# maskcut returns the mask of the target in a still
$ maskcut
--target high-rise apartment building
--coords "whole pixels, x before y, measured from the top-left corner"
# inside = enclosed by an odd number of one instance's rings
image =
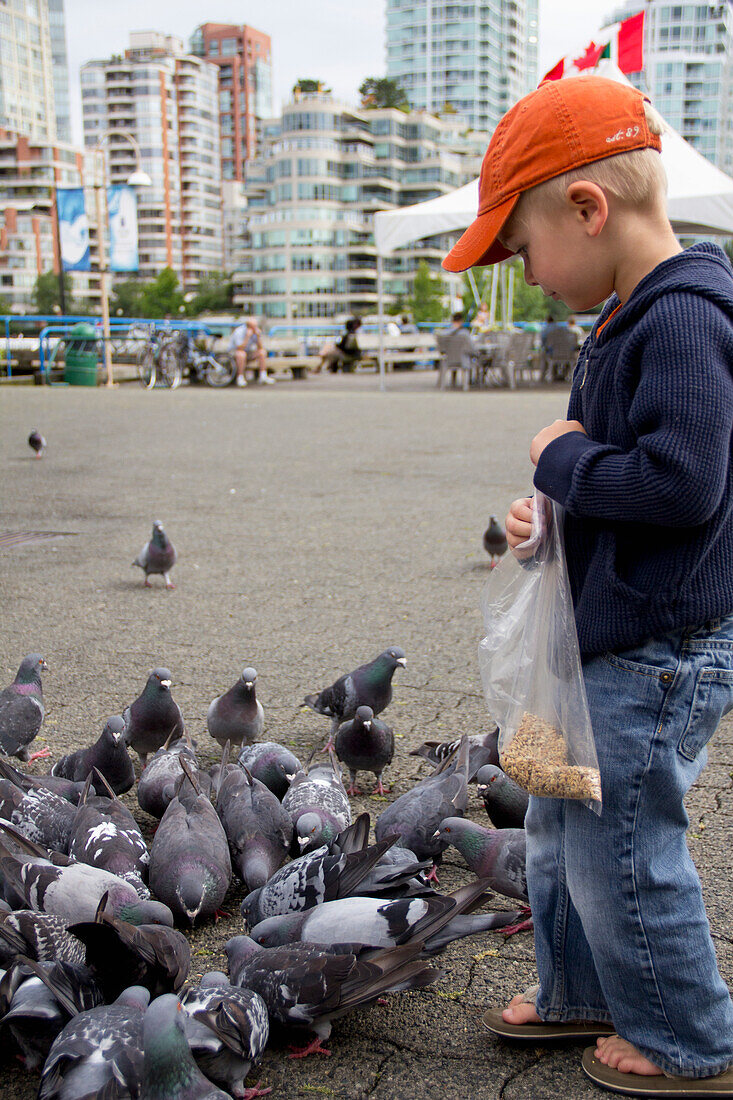
[[[54,139],[56,135],[52,47],[48,0],[6,0],[0,6],[0,127],[36,139]]]
[[[412,204],[444,194],[477,175],[487,142],[486,134],[466,135],[453,118],[439,119],[425,112],[404,113],[394,109],[359,110],[346,106],[324,92],[299,94],[285,107],[282,118],[263,125],[264,152],[247,167],[247,230],[234,271],[235,297],[242,310],[272,319],[323,318],[348,313],[372,313],[377,305],[376,252],[373,235],[373,215],[377,210]],[[423,258],[436,273],[455,237],[441,236],[418,241],[384,259],[385,300],[408,298],[419,261]]]
[[[126,131],[139,143],[142,169],[150,175],[153,185],[138,190],[138,217],[140,278],[155,278],[164,267],[172,267],[186,288],[195,286],[203,275],[223,268],[221,189],[217,68],[202,59],[185,53],[180,39],[151,32],[132,33],[124,58],[91,61],[81,69],[82,105],[85,144],[89,149],[103,141],[110,183],[124,183],[136,168],[134,146],[116,131]]]
[[[729,174],[733,173],[733,8],[730,3],[673,5],[661,0],[632,0],[615,9],[608,22],[614,22],[644,9],[644,72],[628,77],[650,95],[654,104],[667,121],[699,152]]]
[[[68,63],[64,9],[64,0],[47,0],[49,15],[49,27],[52,62],[52,74],[56,127],[56,136],[60,142],[71,143],[72,139]]]
[[[220,139],[223,179],[243,181],[245,163],[257,153],[262,121],[272,116],[272,86],[271,41],[269,36],[249,26],[212,23],[204,23],[198,27],[192,36],[190,44],[191,53],[217,65],[219,72]]]
[[[508,108],[537,84],[538,0],[504,0],[500,3],[477,0],[458,2],[454,0],[386,0],[387,76],[401,83],[413,108],[442,113],[453,110],[462,116],[473,129],[491,132]]]

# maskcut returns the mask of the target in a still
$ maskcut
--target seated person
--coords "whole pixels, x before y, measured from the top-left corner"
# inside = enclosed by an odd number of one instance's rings
[[[361,319],[357,317],[347,320],[344,335],[334,344],[326,345],[320,352],[321,359],[315,373],[320,372],[324,367],[334,373],[339,370],[353,371],[357,362],[361,357],[361,353],[356,336],[357,331],[361,326]]]
[[[489,310],[486,303],[482,301],[476,313],[471,322],[473,327],[482,332],[488,330],[490,322]]]
[[[408,314],[402,314],[399,325],[401,334],[415,334],[419,332],[418,326],[411,319]]]
[[[236,327],[232,332],[229,343],[229,351],[234,355],[237,368],[236,385],[240,387],[246,386],[245,369],[249,364],[256,364],[257,368],[258,380],[264,384],[273,384],[275,380],[268,376],[266,368],[266,354],[262,339],[262,334],[255,318],[250,317]]]

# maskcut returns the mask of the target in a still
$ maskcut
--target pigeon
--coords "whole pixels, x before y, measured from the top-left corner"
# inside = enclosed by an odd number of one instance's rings
[[[472,872],[487,882],[489,888],[508,897],[528,903],[526,875],[526,835],[524,829],[488,829],[468,819],[455,817],[444,819],[437,831],[440,838],[457,849]]]
[[[258,742],[251,745],[244,745],[240,750],[237,762],[248,769],[252,777],[263,783],[281,800],[284,796],[294,775],[303,768],[301,762],[288,748],[275,742]]]
[[[155,833],[150,854],[149,883],[154,895],[167,904],[178,922],[191,927],[218,912],[231,882],[232,870],[227,838],[216,811],[207,797],[201,792],[187,807],[177,796],[171,800]]]
[[[151,923],[173,926],[173,918],[170,910],[158,901],[142,900],[131,885],[108,871],[75,861],[58,853],[49,853],[26,839],[8,823],[0,821],[0,883],[6,895],[20,902],[17,906],[55,914],[68,924],[94,919],[100,900],[104,894],[108,894],[107,909],[115,915],[136,924]]]
[[[181,1001],[185,1014],[186,1039],[199,1068],[208,1079],[221,1086],[235,1097],[250,1097],[268,1094],[272,1089],[245,1090],[244,1082],[253,1064],[259,1063],[269,1037],[269,1019],[266,1005],[260,995],[250,990],[231,985],[224,972],[213,971],[204,974],[198,987],[187,990]]]
[[[64,778],[50,775],[28,775],[13,767],[7,758],[0,757],[0,777],[7,779],[26,792],[36,789],[49,790],[57,794],[76,805],[85,791],[85,783],[71,781]],[[92,794],[96,793],[93,786],[89,788]]]
[[[54,792],[40,788],[32,788],[26,791],[9,780],[3,778],[0,782],[0,818],[8,821],[30,840],[44,847],[64,853],[68,852],[70,836],[77,810],[75,806]]]
[[[410,849],[395,845],[387,850],[374,867],[352,892],[356,895],[390,898],[433,895],[435,891],[426,880],[424,872],[430,872],[433,866],[432,859],[420,861]]]
[[[340,945],[386,948],[420,940],[423,954],[431,955],[443,950],[452,940],[513,924],[521,913],[465,913],[487,898],[485,880],[476,880],[451,894],[389,901],[382,898],[352,897],[323,903],[305,911],[270,917],[251,928],[250,936],[256,943],[269,948],[301,941],[334,947]]]
[[[506,535],[504,530],[499,523],[496,516],[492,514],[490,517],[489,523],[483,535],[483,546],[490,558],[490,567],[493,569],[501,557],[506,553],[508,546]]]
[[[40,672],[49,668],[40,653],[31,653],[23,659],[12,684],[0,691],[0,752],[7,756],[17,756],[20,760],[27,761],[50,755],[47,747],[29,756],[28,747],[40,731],[45,712],[43,701]]]
[[[369,705],[376,716],[388,706],[392,698],[392,678],[396,667],[406,667],[405,652],[399,646],[392,646],[380,654],[372,661],[341,677],[318,693],[305,696],[304,702],[316,712],[330,717],[332,721],[329,739],[324,747],[324,752],[333,746],[333,739],[340,724],[353,718],[359,705]]]
[[[523,828],[529,800],[529,794],[498,766],[486,765],[477,772],[477,790],[482,798],[489,818],[496,829]]]
[[[42,434],[37,429],[33,429],[28,438],[28,443],[34,452],[37,459],[40,459],[47,445],[46,441]]]
[[[264,784],[253,778],[247,770],[235,766],[230,769],[224,778],[218,791],[216,809],[226,834],[233,869],[242,880],[249,891],[263,886],[286,860],[292,844],[294,828],[290,815],[277,798]]]
[[[116,794],[125,793],[133,787],[135,780],[134,768],[124,739],[125,722],[121,715],[115,715],[108,718],[103,731],[98,739],[93,745],[61,757],[52,767],[51,775],[75,781],[85,781],[95,767],[100,771],[109,785]],[[97,793],[104,795],[105,791],[101,789]]]
[[[38,1094],[39,1100],[87,1100],[92,1097],[138,1097],[143,1070],[143,1015],[150,999],[149,991],[137,986],[130,986],[111,1004],[98,1006],[79,1013],[69,1021],[53,1042],[44,1065]]]
[[[147,813],[160,819],[174,796],[182,775],[179,757],[183,754],[201,782],[194,749],[191,740],[187,737],[168,742],[156,751],[144,768],[139,780],[137,792],[139,806]]]
[[[27,909],[4,914],[0,918],[0,965],[7,965],[21,956],[37,961],[55,961],[82,964],[85,960],[84,946],[67,929],[64,921],[54,915]]]
[[[316,1033],[316,1039],[301,1050],[291,1053],[290,1058],[300,1058],[316,1052],[331,1054],[322,1044],[331,1034],[332,1020],[357,1008],[371,1003],[389,991],[422,988],[437,980],[442,974],[417,957],[422,944],[417,943],[374,953],[369,961],[361,960],[351,951],[328,951],[315,944],[293,943],[285,947],[264,949],[249,937],[240,935],[229,940],[225,946],[231,982],[258,993],[265,1002],[271,1022],[308,1029]]]
[[[182,737],[184,733],[184,724],[180,709],[173,699],[170,691],[172,675],[167,668],[159,667],[152,671],[140,696],[122,712],[125,723],[124,738],[126,743],[138,753],[144,769],[149,754],[156,752],[170,738]]]
[[[486,735],[469,735],[469,781],[475,781],[477,770],[486,764],[499,765],[498,741],[499,729],[497,725]],[[456,752],[460,745],[460,738],[449,742],[425,741],[417,748],[410,751],[409,755],[420,756],[427,760],[435,766],[440,765]]]
[[[256,697],[256,688],[257,674],[255,669],[249,666],[244,668],[238,681],[224,694],[215,698],[210,704],[207,713],[207,727],[211,736],[223,747],[228,740],[235,746],[252,744],[260,738],[264,729],[264,712],[261,704]]]
[[[186,1015],[176,994],[166,994],[154,1000],[146,1010],[143,1022],[143,1047],[144,1055],[142,1087],[139,1094],[140,1100],[231,1100],[230,1096],[216,1087],[198,1069],[186,1039]]]
[[[468,735],[463,735],[457,757],[444,763],[434,774],[421,781],[389,805],[378,818],[375,824],[375,837],[379,839],[396,832],[400,837],[398,844],[413,851],[420,860],[432,858],[434,862],[433,872],[427,878],[437,882],[436,869],[447,843],[435,838],[435,831],[445,817],[460,816],[465,812],[468,800],[468,768],[469,752]]]
[[[357,795],[362,793],[356,786],[356,778],[358,770],[367,770],[374,772],[377,782],[372,794],[384,795],[392,790],[383,788],[381,777],[384,768],[390,764],[394,754],[394,734],[391,728],[384,722],[375,717],[371,707],[365,705],[357,708],[354,718],[340,725],[335,738],[335,751],[337,756],[349,769],[351,782],[346,794]]]
[[[352,822],[351,808],[335,757],[331,754],[330,763],[304,769],[297,773],[282,801],[282,806],[291,816],[295,831],[294,841],[301,853],[312,849],[330,841]]]
[[[389,838],[361,851],[346,853],[339,850],[337,841],[293,860],[274,874],[264,885],[249,893],[242,903],[241,912],[247,926],[251,928],[268,917],[307,910],[325,902],[351,896],[395,839]]]
[[[153,525],[151,538],[142,549],[131,565],[140,567],[145,573],[144,587],[151,587],[149,579],[150,575],[162,574],[167,588],[172,589],[176,587],[170,579],[169,573],[176,561],[177,555],[175,548],[168,538],[160,521],[156,520]]]
[[[151,896],[145,884],[149,862],[149,852],[135,819],[115,794],[110,798],[98,797],[83,803],[76,810],[69,843],[68,852],[74,859],[111,872],[131,884],[141,898],[146,899]]]

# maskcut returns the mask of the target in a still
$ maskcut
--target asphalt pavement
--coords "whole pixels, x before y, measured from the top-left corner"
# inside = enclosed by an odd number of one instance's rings
[[[425,739],[445,740],[488,728],[476,656],[482,628],[478,601],[490,571],[480,539],[491,512],[503,518],[511,501],[532,487],[528,443],[540,427],[565,414],[565,388],[437,392],[432,371],[390,375],[383,393],[373,373],[216,391],[196,388],[146,391],[133,384],[107,388],[7,386],[0,388],[0,460],[4,477],[0,509],[0,679],[8,684],[26,652],[42,651],[50,667],[43,680],[47,716],[38,742],[47,743],[54,759],[97,738],[106,720],[137,697],[152,667],[166,665],[173,673],[173,691],[205,763],[215,763],[219,749],[205,731],[209,700],[232,684],[246,664],[256,667],[268,738],[290,744],[302,760],[323,737],[329,721],[302,707],[302,698],[394,643],[406,649],[408,667],[395,673],[393,702],[384,714],[397,733],[397,753],[384,779],[398,796],[429,769],[407,753]],[[450,946],[439,960],[444,977],[427,991],[399,995],[334,1023],[330,1055],[290,1060],[286,1036],[277,1035],[250,1081],[273,1087],[274,1097],[460,1100],[586,1100],[600,1095],[579,1069],[582,1047],[524,1047],[497,1042],[481,1028],[481,1013],[534,982],[532,933],[508,937],[491,932]],[[730,903],[733,723],[725,720],[714,739],[708,767],[688,800],[690,846],[699,870],[723,977],[733,979]],[[224,966],[223,943],[242,930],[237,889],[224,905],[232,915],[192,934],[193,976]],[[130,567],[157,518],[162,521],[179,554],[170,592],[157,577],[146,590],[140,570]],[[11,1060],[0,1065],[2,1100],[31,1100],[39,1080]],[[440,875],[449,890],[472,877],[450,849]],[[34,427],[49,441],[45,456],[37,461],[25,441]],[[387,800],[354,798],[354,810],[379,815]],[[482,804],[472,788],[468,815],[488,825]],[[148,831],[153,827],[129,794],[125,799]],[[499,897],[494,908],[515,908]]]

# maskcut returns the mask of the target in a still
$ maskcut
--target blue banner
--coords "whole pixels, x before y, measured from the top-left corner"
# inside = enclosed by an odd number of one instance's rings
[[[85,206],[83,188],[61,188],[56,190],[56,196],[62,266],[64,271],[90,271],[90,262],[89,230]]]
[[[115,185],[107,188],[107,204],[110,239],[110,258],[109,267],[112,272],[134,272],[138,270],[138,237],[136,196],[133,188],[127,185]]]

